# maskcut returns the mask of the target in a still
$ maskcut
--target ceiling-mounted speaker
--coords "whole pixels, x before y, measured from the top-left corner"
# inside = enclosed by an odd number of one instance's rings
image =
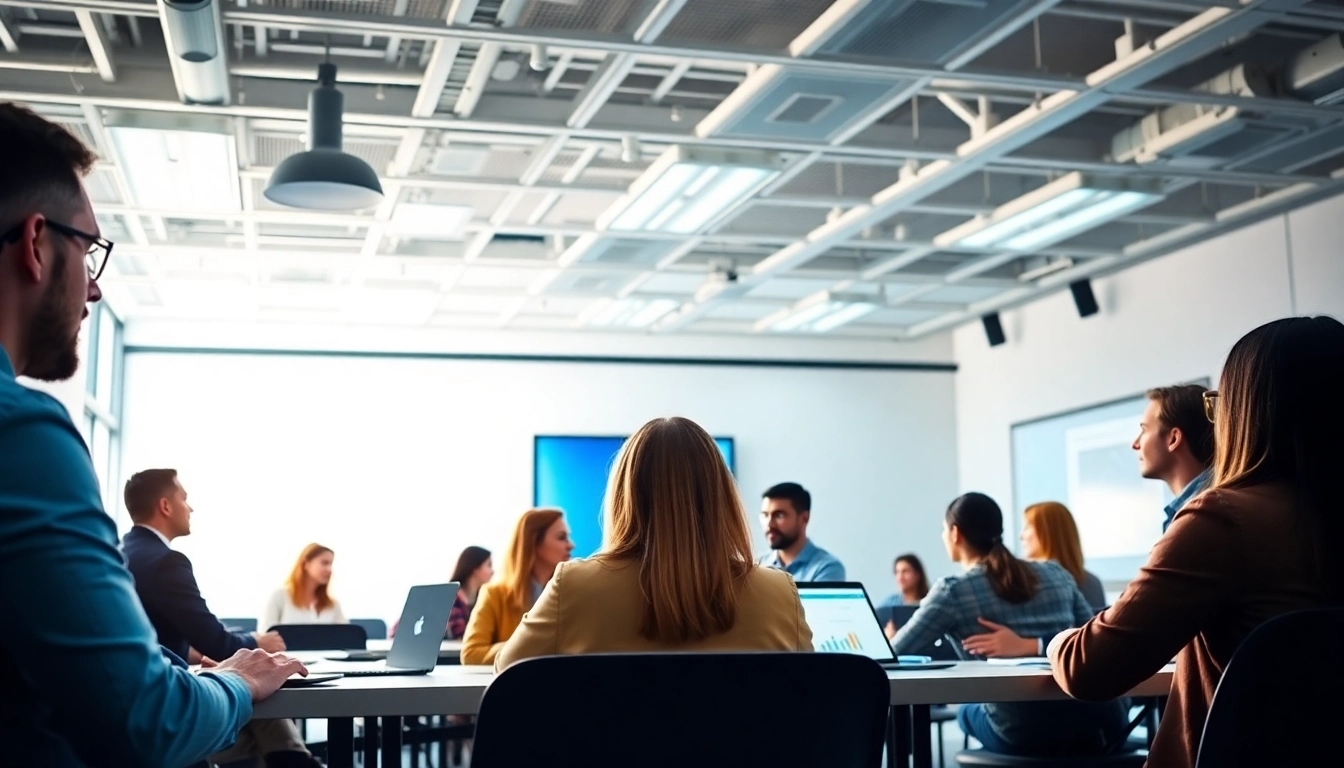
[[[992,313],[982,317],[982,321],[987,337],[989,345],[992,347],[1001,345],[1005,343],[1006,339],[998,313]]]
[[[1089,280],[1083,279],[1070,284],[1070,289],[1072,293],[1075,305],[1080,316],[1084,318],[1098,313],[1099,307]]]

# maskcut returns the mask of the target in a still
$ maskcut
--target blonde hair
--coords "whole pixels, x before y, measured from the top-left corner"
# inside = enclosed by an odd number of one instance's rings
[[[537,550],[551,526],[563,518],[563,511],[552,508],[534,508],[525,512],[517,523],[502,565],[500,581],[504,586],[506,600],[518,610],[525,609],[530,598],[532,574],[536,561]]]
[[[754,566],[744,512],[733,478],[715,442],[701,427],[686,418],[669,418],[650,421],[624,443],[611,474],[606,495],[606,541],[598,560],[632,560],[637,564],[639,582],[646,601],[640,633],[649,640],[673,645],[696,641],[729,630],[735,622],[739,588]]]
[[[302,551],[285,583],[285,588],[291,603],[297,607],[304,608],[308,607],[299,603],[300,599],[304,596],[308,582],[306,567],[313,559],[325,554],[335,554],[332,549],[316,543],[310,543]],[[315,609],[318,614],[333,607],[334,601],[329,594],[329,584],[317,585],[315,592]]]
[[[1025,520],[1034,530],[1044,558],[1056,562],[1071,574],[1080,588],[1084,580],[1084,561],[1079,534],[1073,517],[1067,507],[1057,502],[1043,502],[1028,506],[1024,513]]]

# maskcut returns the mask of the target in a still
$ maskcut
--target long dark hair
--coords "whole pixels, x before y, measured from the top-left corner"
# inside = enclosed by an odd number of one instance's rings
[[[1028,601],[1035,595],[1038,584],[1038,576],[1030,565],[1011,554],[1003,544],[1003,514],[996,502],[985,494],[972,492],[959,497],[952,502],[944,516],[947,526],[956,526],[969,548],[976,554],[980,555],[994,592],[1007,602],[1016,604]]]
[[[475,546],[468,546],[461,553],[453,571],[451,581],[456,582],[464,588],[469,577],[487,560],[491,557],[491,552],[483,547]]]
[[[926,597],[929,591],[929,586],[925,569],[917,555],[910,553],[900,555],[896,558],[893,567],[894,568],[903,562],[907,564],[918,574],[919,578],[916,589],[919,599]]]
[[[1243,488],[1269,483],[1285,483],[1292,488],[1297,506],[1311,522],[1326,598],[1332,601],[1344,600],[1344,576],[1336,556],[1325,551],[1336,546],[1344,534],[1344,513],[1339,509],[1340,468],[1344,463],[1344,346],[1344,324],[1328,316],[1280,319],[1254,329],[1234,345],[1223,369],[1215,418],[1216,444],[1214,488]]]

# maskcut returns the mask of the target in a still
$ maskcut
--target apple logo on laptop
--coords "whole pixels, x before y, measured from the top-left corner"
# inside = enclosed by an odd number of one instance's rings
[[[424,623],[424,617],[422,616],[416,621],[414,625],[413,630],[415,636],[419,636],[422,631]]]

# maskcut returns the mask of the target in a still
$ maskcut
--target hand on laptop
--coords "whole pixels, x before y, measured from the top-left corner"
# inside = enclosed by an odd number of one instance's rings
[[[240,651],[220,664],[206,658],[202,658],[202,668],[210,668],[217,672],[224,672],[236,674],[246,682],[251,692],[253,702],[263,701],[279,689],[288,678],[295,674],[307,677],[308,671],[302,663],[295,659],[261,650],[245,649]]]
[[[276,632],[272,631],[267,633],[253,632],[252,635],[256,641],[258,649],[273,653],[277,653],[285,651],[286,647],[282,637]]]

